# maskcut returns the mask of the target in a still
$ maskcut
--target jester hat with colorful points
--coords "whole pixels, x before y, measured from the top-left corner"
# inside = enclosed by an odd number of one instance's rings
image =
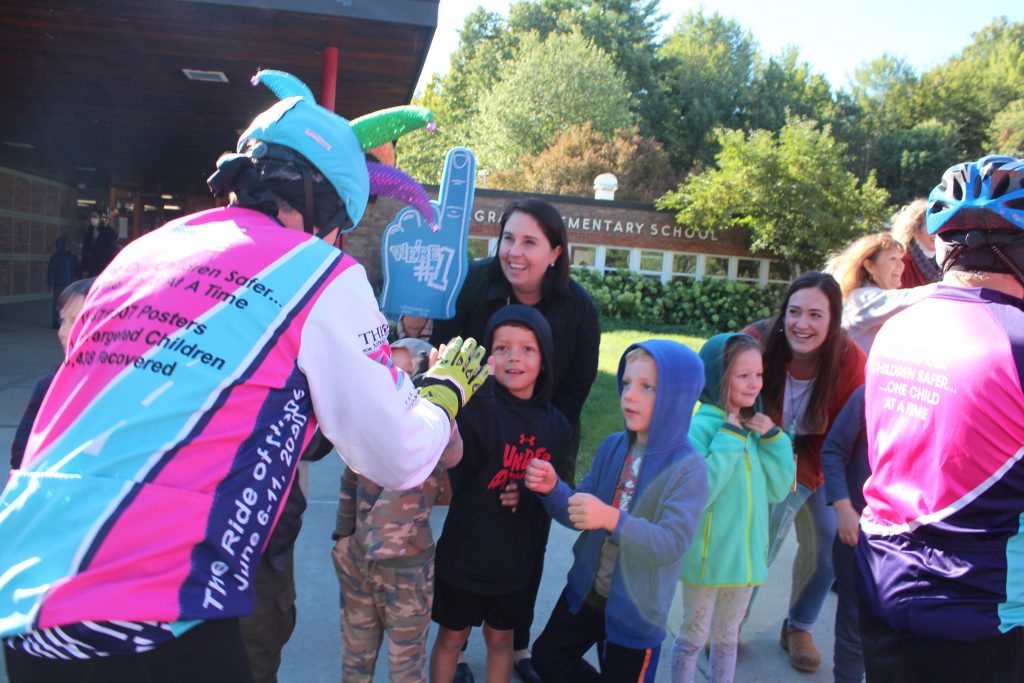
[[[431,223],[435,222],[429,200],[422,187],[401,170],[366,161],[364,152],[389,142],[416,128],[433,125],[433,114],[423,107],[397,107],[373,113],[351,122],[319,105],[309,88],[292,74],[273,70],[261,70],[252,78],[252,83],[265,85],[282,100],[259,115],[239,138],[235,154],[223,154],[209,182],[214,194],[220,196],[234,190],[233,183],[239,174],[237,169],[271,159],[288,164],[290,153],[297,153],[299,163],[292,164],[301,171],[305,161],[322,174],[340,200],[338,211],[318,212],[314,218],[312,204],[322,205],[317,196],[318,188],[303,171],[305,203],[304,224],[309,233],[314,223],[324,230],[339,226],[344,231],[354,228],[363,216],[370,194],[393,197],[411,205]]]

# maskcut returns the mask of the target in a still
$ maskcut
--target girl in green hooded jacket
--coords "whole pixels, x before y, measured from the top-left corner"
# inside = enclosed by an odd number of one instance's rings
[[[689,439],[706,460],[708,475],[708,500],[695,538],[685,558],[681,577],[684,585],[684,620],[672,650],[672,683],[691,683],[695,678],[697,658],[711,633],[710,682],[727,683],[734,679],[739,629],[754,587],[764,582],[767,574],[768,526],[768,504],[783,501],[795,481],[795,462],[790,438],[760,411],[760,393],[763,382],[762,348],[756,340],[744,334],[720,334],[708,340],[699,352],[706,372],[706,385],[700,397],[701,404],[689,428]]]

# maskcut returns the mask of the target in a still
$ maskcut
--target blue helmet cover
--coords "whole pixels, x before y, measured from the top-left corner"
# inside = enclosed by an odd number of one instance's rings
[[[345,206],[353,225],[358,224],[365,211],[369,196],[369,178],[362,147],[347,120],[319,105],[313,100],[311,91],[295,77],[281,72],[262,71],[253,79],[254,83],[262,81],[283,99],[256,117],[238,141],[237,152],[242,153],[248,140],[253,139],[290,148],[300,153],[314,165],[334,187]]]
[[[1010,156],[990,155],[973,162],[960,163],[947,169],[939,185],[934,188],[929,196],[929,204],[926,216],[928,234],[934,235],[949,230],[964,230],[974,228],[990,229],[995,228],[1024,230],[1024,161]]]

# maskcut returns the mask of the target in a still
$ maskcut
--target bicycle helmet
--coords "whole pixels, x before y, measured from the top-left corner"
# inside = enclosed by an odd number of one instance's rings
[[[960,163],[949,168],[944,174],[941,182],[930,193],[926,219],[928,232],[943,242],[945,254],[941,264],[945,272],[951,268],[1013,274],[1024,286],[1024,161],[1013,157],[990,155],[973,162]]]
[[[369,197],[369,179],[362,147],[347,120],[319,105],[306,85],[289,73],[263,69],[252,78],[253,84],[263,83],[282,99],[255,118],[238,140],[236,153],[222,155],[209,182],[215,195],[241,191],[247,194],[242,205],[265,206],[276,216],[276,208],[272,207],[271,193],[281,196],[297,207],[303,207],[304,229],[312,234],[314,225],[320,227],[322,235],[338,226],[344,231],[354,228],[364,214]],[[251,169],[257,173],[243,173]]]
[[[435,129],[433,114],[426,108],[406,105],[373,112],[351,122],[318,105],[312,92],[301,80],[291,74],[275,70],[260,70],[252,79],[253,85],[264,84],[282,100],[257,117],[239,139],[236,152],[222,155],[207,183],[216,197],[235,193],[238,204],[277,216],[277,197],[297,208],[302,206],[305,232],[312,233],[318,225],[321,238],[338,226],[340,234],[354,228],[364,213],[371,194],[392,197],[411,204],[435,230],[433,210],[425,190],[412,177],[396,168],[379,168],[380,164],[367,164],[364,152],[390,142],[417,128]]]

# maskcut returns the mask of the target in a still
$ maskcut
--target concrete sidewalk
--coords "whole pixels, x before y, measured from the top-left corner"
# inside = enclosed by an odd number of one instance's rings
[[[330,556],[339,478],[344,468],[338,456],[331,455],[310,467],[309,505],[296,549],[296,579],[298,591],[298,625],[284,653],[279,679],[283,683],[315,683],[340,680],[340,646],[337,581]],[[744,629],[736,678],[737,682],[779,683],[784,681],[823,682],[832,680],[831,670],[835,596],[830,595],[815,630],[815,640],[821,650],[823,663],[817,674],[805,674],[793,670],[778,643],[780,626],[788,605],[789,577],[796,545],[791,535],[774,566]],[[4,481],[9,467],[10,445],[25,406],[38,379],[52,370],[62,358],[55,332],[49,328],[49,301],[0,307],[0,460]],[[572,560],[571,548],[577,534],[556,524],[552,528],[533,630],[534,638],[541,631],[561,591]],[[474,632],[466,655],[479,683],[485,683],[485,650],[481,634]],[[658,681],[669,681],[669,655],[672,639],[665,640],[658,668]],[[674,633],[681,621],[681,591],[677,591],[672,607],[671,629]],[[374,681],[387,681],[386,655],[382,655]],[[444,508],[435,510],[431,520],[437,534],[441,530]],[[698,681],[706,679],[707,663],[702,656]],[[596,662],[593,650],[588,657]],[[0,672],[0,682],[7,678]],[[435,629],[431,629],[431,645]]]

